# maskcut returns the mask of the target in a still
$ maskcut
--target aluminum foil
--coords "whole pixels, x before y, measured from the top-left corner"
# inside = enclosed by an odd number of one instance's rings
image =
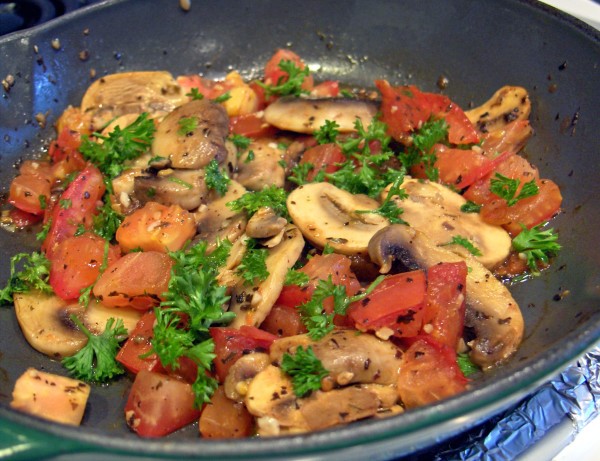
[[[512,409],[496,417],[479,427],[450,442],[445,446],[437,447],[437,452],[429,458],[435,461],[489,461],[514,460],[542,438],[554,427],[567,417],[572,420],[574,435],[578,432],[589,422],[600,413],[600,346],[583,356]]]

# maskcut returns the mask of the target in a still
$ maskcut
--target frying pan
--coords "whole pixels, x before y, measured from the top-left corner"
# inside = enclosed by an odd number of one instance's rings
[[[0,78],[15,76],[15,83],[0,99],[0,180],[5,193],[19,160],[40,155],[53,133],[52,124],[68,104],[78,104],[94,73],[98,77],[115,71],[169,69],[174,75],[199,73],[217,79],[236,68],[247,78],[255,77],[276,48],[289,46],[307,61],[319,79],[339,79],[353,86],[372,86],[373,78],[386,78],[394,84],[416,84],[426,91],[438,91],[436,83],[441,75],[448,79],[447,94],[464,107],[483,102],[504,84],[520,85],[529,89],[533,107],[532,122],[536,134],[527,146],[526,155],[540,169],[542,177],[552,178],[561,188],[564,198],[563,212],[553,221],[564,249],[542,276],[510,288],[522,308],[527,326],[523,345],[511,362],[487,375],[465,394],[388,419],[371,420],[308,435],[266,439],[211,441],[199,439],[194,426],[161,440],[141,440],[127,430],[121,411],[131,382],[126,376],[110,387],[95,387],[81,428],[65,427],[12,411],[8,406],[14,381],[29,365],[64,374],[61,366],[32,350],[22,337],[10,307],[0,307],[0,439],[14,459],[29,459],[66,453],[60,459],[80,459],[84,451],[90,459],[152,458],[251,459],[282,457],[296,459],[384,459],[408,453],[448,437],[506,408],[590,347],[600,338],[600,248],[595,237],[600,226],[600,162],[597,157],[600,138],[600,35],[582,23],[536,2],[512,0],[432,0],[268,1],[194,1],[189,12],[182,11],[177,1],[148,0],[103,2],[75,12],[44,26],[0,39]],[[0,239],[0,281],[7,281],[9,255],[36,249],[33,232],[3,233]],[[46,114],[47,124],[42,128],[35,120],[35,114]],[[55,37],[60,41],[58,51],[50,44]]]

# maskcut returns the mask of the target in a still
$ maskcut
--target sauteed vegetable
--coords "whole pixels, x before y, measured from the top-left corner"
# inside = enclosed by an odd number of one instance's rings
[[[278,50],[266,65],[262,80],[247,82],[235,71],[219,82],[193,75],[174,78],[167,71],[133,72],[104,76],[90,86],[78,107],[68,107],[57,122],[57,139],[50,144],[47,159],[24,161],[10,187],[8,214],[16,228],[39,225],[40,251],[11,258],[11,277],[1,293],[2,301],[13,304],[22,332],[33,348],[61,362],[73,381],[63,377],[43,378],[31,369],[16,383],[12,406],[50,419],[66,398],[80,410],[60,421],[79,425],[89,389],[83,382],[104,383],[126,373],[133,381],[123,412],[130,429],[145,437],[163,436],[197,420],[202,437],[240,437],[313,431],[366,418],[389,416],[463,392],[478,375],[510,359],[522,340],[524,325],[520,309],[502,280],[537,276],[560,249],[556,233],[545,224],[561,209],[560,189],[519,154],[532,133],[528,92],[520,87],[502,87],[485,104],[465,112],[446,95],[423,92],[414,85],[394,86],[385,80],[374,81],[377,90],[346,88],[334,80],[316,84],[305,63],[290,50]],[[44,381],[51,399],[35,399]],[[60,378],[67,384],[47,386]]]

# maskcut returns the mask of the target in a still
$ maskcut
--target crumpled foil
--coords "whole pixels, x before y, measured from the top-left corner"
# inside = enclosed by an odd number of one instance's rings
[[[438,446],[435,453],[429,453],[427,457],[435,461],[489,461],[514,460],[539,440],[555,426],[568,417],[573,421],[574,433],[578,432],[600,413],[600,346],[583,356],[512,409],[498,416],[447,444]]]

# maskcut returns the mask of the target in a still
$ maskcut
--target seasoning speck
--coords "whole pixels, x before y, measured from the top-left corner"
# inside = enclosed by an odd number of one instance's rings
[[[13,85],[14,87],[15,80],[14,76],[12,74],[8,74],[1,82],[5,92],[8,93],[12,87]]]
[[[189,11],[191,7],[191,0],[179,0],[180,8],[184,11]]]
[[[52,40],[51,43],[52,48],[56,50],[60,50],[61,46],[60,41],[58,38],[56,38]]]
[[[88,60],[90,55],[88,50],[83,50],[79,52],[79,59],[82,61],[86,61]]]

